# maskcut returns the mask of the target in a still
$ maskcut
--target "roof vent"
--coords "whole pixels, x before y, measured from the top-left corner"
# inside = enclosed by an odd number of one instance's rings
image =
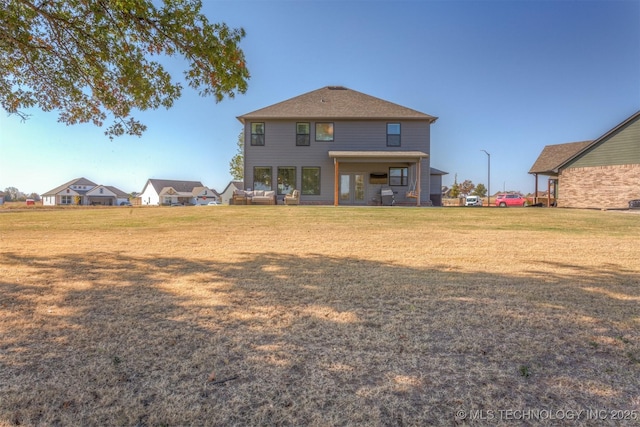
[[[345,87],[341,86],[328,86],[328,89],[331,90],[349,90]]]

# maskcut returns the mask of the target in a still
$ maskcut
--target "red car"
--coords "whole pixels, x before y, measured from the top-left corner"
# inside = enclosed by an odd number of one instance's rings
[[[527,206],[528,202],[525,198],[518,194],[498,194],[496,198],[495,205],[500,207],[515,206]]]

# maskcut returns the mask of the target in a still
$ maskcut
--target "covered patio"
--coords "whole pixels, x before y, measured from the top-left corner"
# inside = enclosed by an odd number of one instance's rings
[[[334,167],[334,206],[338,206],[343,195],[341,192],[341,183],[344,184],[346,175],[343,171],[346,171],[346,165],[351,167],[358,163],[362,166],[362,170],[369,174],[371,180],[375,180],[379,167],[378,165],[384,164],[387,168],[395,166],[406,166],[409,171],[413,166],[413,176],[400,177],[406,179],[408,183],[400,186],[407,186],[406,198],[415,199],[415,206],[421,206],[421,201],[422,187],[421,183],[422,177],[422,161],[429,158],[429,154],[419,151],[337,151],[333,150],[328,152],[329,157],[333,159]],[[385,182],[389,186],[389,177],[384,174],[387,180],[381,177],[378,183]]]

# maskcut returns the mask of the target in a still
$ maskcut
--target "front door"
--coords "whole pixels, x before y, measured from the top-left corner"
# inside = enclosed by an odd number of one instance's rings
[[[340,197],[339,204],[344,205],[365,204],[365,175],[361,173],[346,173],[340,175],[340,186],[339,191]]]

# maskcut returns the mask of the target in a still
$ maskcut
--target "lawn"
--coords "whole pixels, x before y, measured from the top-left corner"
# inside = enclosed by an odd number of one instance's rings
[[[35,209],[0,211],[0,425],[99,425],[148,426],[215,425],[378,426],[401,425],[639,425],[640,409],[640,215],[632,213],[533,208],[349,208],[293,206],[220,206],[179,208]]]

